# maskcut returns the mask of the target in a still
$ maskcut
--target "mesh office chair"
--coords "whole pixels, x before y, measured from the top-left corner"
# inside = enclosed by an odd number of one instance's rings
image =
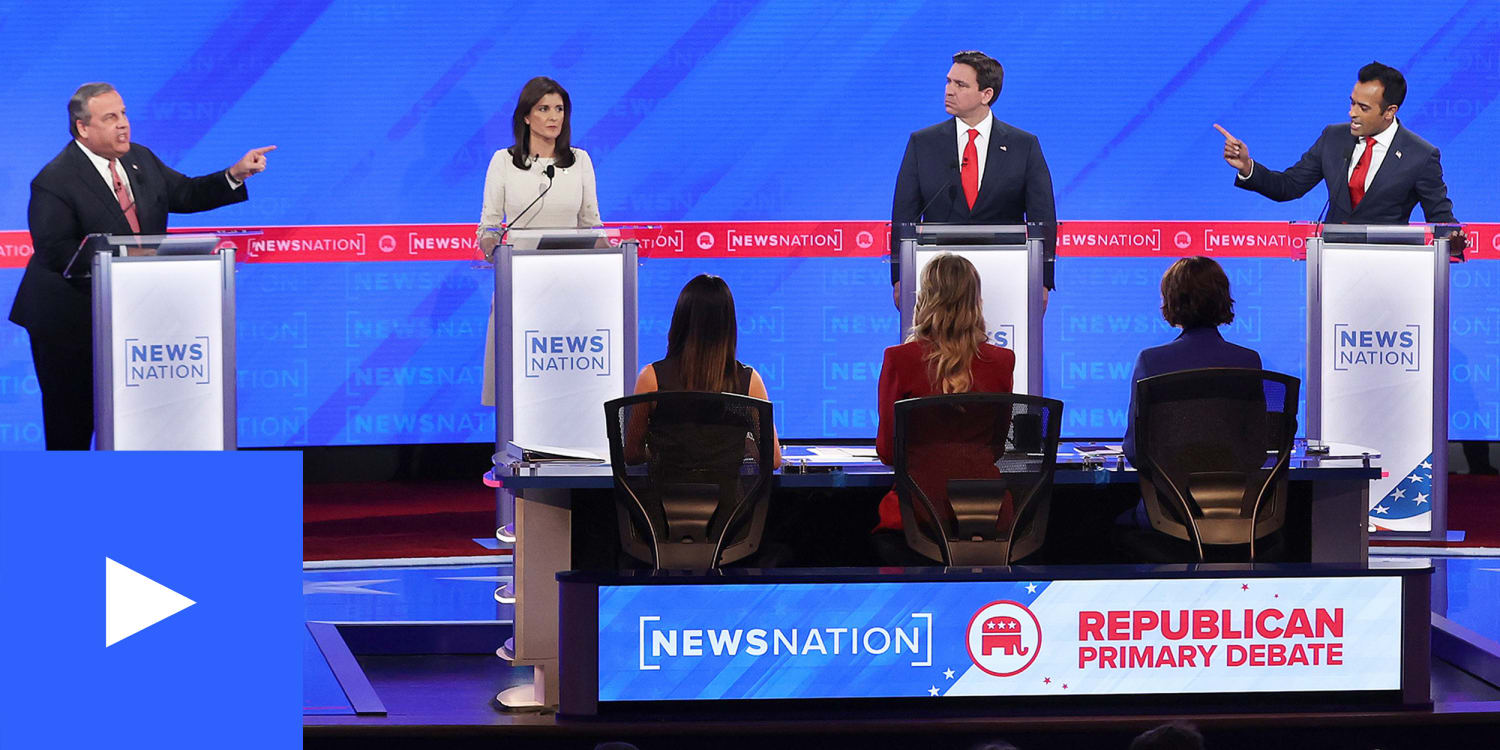
[[[1300,381],[1294,377],[1264,370],[1237,368],[1214,368],[1183,371],[1141,379],[1135,383],[1137,467],[1147,514],[1155,530],[1191,544],[1200,561],[1205,559],[1205,547],[1223,548],[1246,544],[1250,562],[1255,560],[1256,542],[1283,528],[1287,509],[1286,495],[1289,460],[1297,424],[1296,417]]]
[[[1038,550],[1045,536],[1063,407],[1058,400],[1010,393],[961,393],[903,400],[894,404],[894,438],[896,486],[907,545],[915,552],[947,566],[976,565],[1007,565]]]
[[[708,569],[746,558],[759,549],[767,513],[773,467],[772,404],[768,401],[727,393],[668,391],[629,396],[604,403],[623,551],[659,569]]]

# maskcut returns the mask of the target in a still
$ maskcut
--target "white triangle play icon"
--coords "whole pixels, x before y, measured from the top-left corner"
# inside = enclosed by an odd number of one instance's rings
[[[105,647],[110,646],[193,605],[194,601],[111,559],[106,556],[106,628]]]

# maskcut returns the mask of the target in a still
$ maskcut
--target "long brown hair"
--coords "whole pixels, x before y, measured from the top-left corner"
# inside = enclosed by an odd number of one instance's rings
[[[949,253],[942,253],[933,258],[923,269],[913,322],[908,341],[922,341],[928,344],[924,355],[931,383],[943,393],[967,393],[972,387],[971,362],[978,353],[980,344],[987,340],[982,308],[980,280],[976,269],[966,258]]]
[[[543,97],[549,94],[558,94],[563,102],[563,124],[555,142],[554,155],[556,168],[567,168],[573,166],[575,159],[570,143],[572,106],[569,94],[557,81],[545,76],[538,76],[528,81],[520,92],[512,120],[512,125],[515,142],[509,149],[513,164],[519,169],[530,170],[530,128],[524,119]]]
[[[737,379],[736,349],[737,343],[737,322],[733,298],[728,286],[722,278],[702,273],[688,282],[681,291],[673,313],[668,334],[667,359],[677,357],[684,390],[723,392],[732,391]]]

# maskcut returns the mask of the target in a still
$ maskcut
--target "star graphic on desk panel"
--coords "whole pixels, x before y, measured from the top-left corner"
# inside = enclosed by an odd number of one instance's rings
[[[1025,586],[1025,588],[1028,594],[1035,594],[1037,589],[1037,584],[1033,583],[1030,583]]]
[[[1400,500],[1404,498],[1405,494],[1405,490],[1398,488],[1393,491],[1393,495],[1395,500]]]
[[[955,675],[955,671],[951,668],[944,671],[944,675],[946,679],[950,680],[954,679]]]
[[[303,591],[304,595],[319,594],[355,594],[396,595],[395,592],[376,590],[367,587],[373,585],[393,582],[398,579],[373,579],[366,580],[304,581]]]
[[[1414,502],[1417,504],[1424,504],[1428,502],[1428,495],[1423,493],[1418,493],[1415,497]]]
[[[1373,509],[1378,513],[1383,514],[1387,514],[1389,511],[1389,509],[1383,505],[1378,505]]]
[[[935,686],[930,687],[928,692],[931,696],[935,697],[939,695],[939,689]]]
[[[1046,684],[1051,684],[1051,680],[1050,677],[1045,677],[1043,681],[1045,685]]]
[[[1423,469],[1432,469],[1432,463],[1425,461],[1419,466]]]
[[[1243,592],[1244,591],[1248,591],[1249,587],[1248,584],[1242,584],[1241,588]]]
[[[1413,473],[1407,477],[1405,481],[1414,482],[1420,482],[1423,478],[1417,474]]]

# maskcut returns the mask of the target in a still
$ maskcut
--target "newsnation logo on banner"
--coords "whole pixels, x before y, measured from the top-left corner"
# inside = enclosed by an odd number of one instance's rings
[[[599,588],[599,697],[601,701],[977,696],[1104,695],[1399,690],[1402,580],[1394,575],[1345,578],[1268,578],[1081,581],[619,586]]]
[[[889,222],[882,221],[769,221],[765,222],[628,222],[611,226],[632,226],[621,235],[640,241],[640,257],[877,257],[889,254]],[[1110,221],[1067,221],[1059,223],[1058,254],[1063,257],[1132,257],[1204,255],[1226,257],[1305,257],[1305,239],[1313,234],[1313,224],[1274,222]],[[257,228],[263,234],[239,239],[238,263],[399,261],[404,260],[476,260],[479,256],[474,223],[442,224],[275,226]],[[1500,260],[1500,224],[1464,224],[1470,242],[1465,260]],[[28,231],[0,231],[0,268],[23,268],[33,252]],[[209,228],[180,228],[172,231],[213,231]]]

